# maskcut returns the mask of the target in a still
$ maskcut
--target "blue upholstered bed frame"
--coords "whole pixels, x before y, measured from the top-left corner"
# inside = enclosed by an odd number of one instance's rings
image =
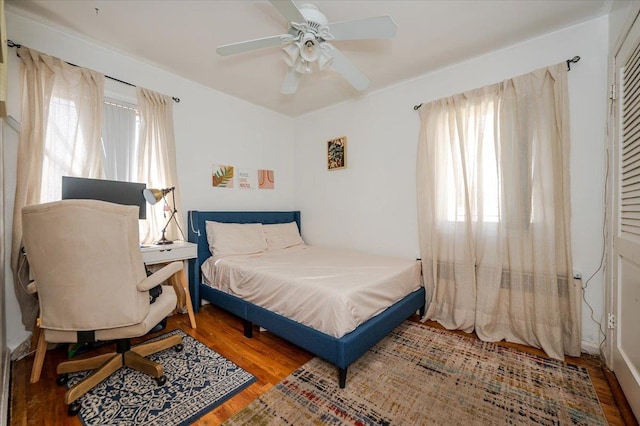
[[[340,338],[333,337],[236,297],[220,291],[202,283],[200,265],[211,256],[207,240],[205,221],[214,221],[228,223],[262,223],[266,224],[285,223],[295,221],[300,229],[300,211],[274,212],[229,212],[189,211],[188,240],[198,244],[197,258],[189,260],[189,283],[193,306],[197,313],[203,299],[232,313],[243,319],[245,336],[252,337],[253,324],[258,325],[330,362],[338,367],[338,376],[340,388],[345,388],[348,366],[362,355],[397,326],[418,310],[424,310],[425,298],[424,288],[420,288],[373,318],[362,324],[354,331]]]

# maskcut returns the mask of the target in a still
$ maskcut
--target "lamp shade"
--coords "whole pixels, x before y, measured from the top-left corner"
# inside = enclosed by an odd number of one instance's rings
[[[300,57],[296,63],[295,70],[295,71],[302,74],[309,74],[312,72],[311,68],[310,63],[305,61],[301,58]]]
[[[313,33],[305,33],[299,43],[300,55],[305,61],[310,62],[314,62],[318,60],[320,53],[320,49],[318,43],[318,41]]]
[[[285,61],[287,65],[291,67],[295,65],[296,62],[299,55],[300,51],[299,47],[294,43],[290,43],[282,49],[284,52]]]
[[[147,188],[143,190],[143,195],[145,199],[149,204],[153,205],[160,201],[165,193],[163,190],[157,189],[151,189]]]

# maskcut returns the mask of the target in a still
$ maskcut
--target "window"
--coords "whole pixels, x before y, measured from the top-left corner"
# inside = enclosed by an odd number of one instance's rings
[[[103,160],[105,178],[111,180],[138,182],[139,178],[137,171],[140,116],[135,106],[105,98],[104,106],[102,138]]]
[[[61,189],[61,179],[63,175],[102,178],[112,180],[136,182],[140,181],[137,171],[138,140],[140,119],[135,106],[105,98],[103,112],[101,147],[103,170],[100,174],[98,165],[87,168],[84,159],[88,157],[86,151],[90,149],[86,144],[76,143],[75,140],[84,140],[82,122],[74,102],[61,96],[54,96],[50,104],[46,133],[42,170],[40,202],[48,202],[60,199]]]
[[[464,140],[458,135],[454,144],[445,145],[446,154],[444,157],[447,163],[443,168],[446,176],[447,221],[452,222],[462,222],[466,220],[467,209],[471,212],[471,220],[475,222],[499,222],[501,210],[500,193],[494,132],[494,113],[493,102],[489,102],[483,106],[486,112],[480,115],[480,121],[472,111],[462,111],[466,116],[462,122],[465,127],[462,131]],[[461,157],[459,150],[465,150],[465,155]],[[470,105],[468,109],[475,109],[475,105]],[[459,183],[467,181],[466,187]],[[467,159],[471,161],[460,161],[461,158]]]
[[[445,151],[442,157],[444,163],[442,168],[438,167],[438,173],[443,177],[445,189],[443,196],[446,200],[446,222],[464,222],[469,211],[473,222],[495,223],[506,222],[508,227],[527,229],[537,216],[532,206],[536,204],[535,199],[544,195],[533,186],[534,164],[537,160],[534,153],[538,146],[538,136],[533,132],[529,132],[526,123],[520,123],[528,130],[520,134],[502,137],[502,142],[498,144],[496,132],[505,131],[497,125],[497,114],[496,101],[485,100],[479,104],[470,103],[459,108],[456,112],[457,125],[447,130],[449,134],[440,148]]]
[[[78,175],[81,171],[78,164],[74,164],[73,159],[77,151],[84,151],[86,147],[78,146],[74,143],[76,139],[75,135],[78,131],[81,135],[83,131],[74,101],[60,97],[53,97],[50,104],[49,117],[47,124],[43,159],[40,198],[40,203],[49,202],[60,198],[61,190],[61,175]],[[82,158],[86,156],[81,153]]]

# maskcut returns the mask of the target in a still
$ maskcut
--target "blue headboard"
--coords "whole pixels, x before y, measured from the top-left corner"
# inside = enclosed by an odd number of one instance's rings
[[[200,285],[200,265],[211,256],[207,240],[205,221],[213,221],[227,223],[256,223],[271,224],[296,222],[299,230],[301,231],[300,218],[300,211],[193,211],[188,211],[188,241],[198,244],[197,259],[190,261],[189,275],[189,279],[193,295],[193,285]]]

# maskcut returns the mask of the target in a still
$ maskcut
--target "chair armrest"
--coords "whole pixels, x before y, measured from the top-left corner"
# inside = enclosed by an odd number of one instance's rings
[[[147,291],[165,281],[170,277],[183,269],[183,261],[176,261],[168,264],[162,268],[146,278],[137,285],[137,290],[142,292]]]

